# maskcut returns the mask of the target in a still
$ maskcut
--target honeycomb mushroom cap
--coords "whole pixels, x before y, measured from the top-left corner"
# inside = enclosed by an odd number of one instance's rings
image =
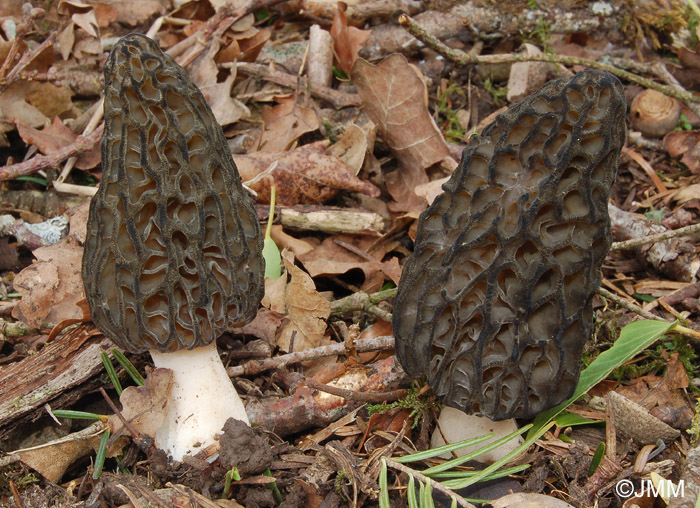
[[[109,55],[105,68],[104,131],[101,148],[103,175],[101,184],[90,206],[82,271],[87,300],[96,326],[116,344],[132,352],[156,350],[164,353],[211,344],[222,332],[253,319],[264,291],[264,261],[262,257],[262,238],[254,207],[244,188],[221,129],[204,98],[183,69],[161,51],[156,43],[143,35],[132,34],[121,39]]]
[[[528,418],[569,398],[577,385],[582,347],[591,334],[593,318],[592,299],[601,282],[600,268],[610,246],[611,236],[607,205],[625,135],[625,103],[621,83],[609,73],[591,70],[578,73],[572,79],[551,81],[539,91],[502,113],[480,136],[471,139],[457,170],[443,187],[444,192],[420,215],[414,252],[404,265],[395,303],[393,322],[398,360],[410,376],[424,376],[443,403],[469,413],[480,413],[495,420],[513,417]]]

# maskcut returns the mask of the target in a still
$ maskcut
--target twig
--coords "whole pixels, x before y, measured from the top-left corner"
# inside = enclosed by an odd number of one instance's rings
[[[378,315],[385,321],[391,322],[392,315],[386,311],[377,307],[376,303],[395,297],[397,292],[397,288],[393,288],[375,293],[371,295],[363,292],[358,292],[344,298],[331,302],[331,314],[338,314],[357,310],[366,311]]]
[[[308,86],[312,94],[331,103],[337,108],[349,106],[356,106],[361,104],[359,95],[346,93],[327,87],[312,83],[306,83],[295,76],[284,72],[272,69],[265,65],[253,63],[240,62],[236,63],[224,63],[219,66],[223,68],[231,68],[235,67],[238,72],[276,83],[285,87],[297,90],[298,86]]]
[[[409,16],[402,13],[397,20],[410,34],[455,64],[461,66],[477,64],[492,64],[534,61],[568,65],[579,65],[604,70],[624,79],[638,84],[646,88],[654,89],[669,96],[674,97],[687,103],[700,103],[700,96],[695,96],[685,91],[676,90],[673,87],[659,84],[650,79],[642,77],[632,73],[604,63],[579,57],[568,56],[546,53],[532,55],[518,54],[476,55],[448,47]]]
[[[19,163],[0,167],[0,180],[10,180],[21,176],[25,176],[36,172],[58,166],[59,163],[73,156],[78,155],[91,149],[98,143],[101,138],[103,129],[103,124],[87,136],[80,136],[71,144],[63,147],[50,155],[33,157],[32,159]]]
[[[673,89],[681,93],[688,93],[685,89],[678,81],[668,70],[662,62],[658,62],[652,65],[655,73],[665,81]],[[686,104],[696,115],[700,116],[700,105],[690,102]]]
[[[406,396],[406,390],[401,389],[388,392],[362,392],[350,390],[338,387],[315,381],[310,378],[305,378],[304,383],[309,387],[327,393],[350,400],[369,403],[381,403],[394,401]]]
[[[409,467],[395,461],[389,458],[385,458],[387,466],[412,476],[416,479],[426,484],[430,483],[433,489],[440,492],[449,498],[454,498],[459,506],[466,508],[476,508],[474,505],[468,502],[458,494],[451,490],[445,487],[440,483]]]
[[[137,438],[141,435],[139,433],[123,415],[119,409],[110,398],[102,386],[99,390],[107,404],[112,410],[133,438]]]
[[[228,375],[232,377],[246,375],[253,375],[268,370],[282,367],[289,364],[324,357],[341,354],[345,354],[345,344],[334,344],[287,354],[264,360],[251,360],[242,365],[227,368]],[[381,336],[369,339],[360,339],[355,342],[356,348],[358,352],[387,350],[394,348],[394,336]]]
[[[625,300],[602,287],[598,288],[598,294],[608,300],[612,301],[618,305],[626,309],[636,313],[647,319],[656,320],[667,321],[645,310],[641,307]]]
[[[655,243],[675,238],[694,234],[700,232],[700,223],[657,234],[613,243],[610,250],[625,250],[635,248],[645,244]]]
[[[12,322],[8,322],[0,318],[0,338],[5,337],[22,337],[38,333],[38,330],[28,326],[27,324],[21,321]]]
[[[638,314],[647,319],[658,321],[672,322],[670,320],[664,319],[645,310],[641,307],[626,301],[607,290],[601,287],[598,291],[598,294],[603,297],[614,302],[620,306]],[[672,331],[690,338],[697,344],[700,340],[700,333],[696,330],[677,324],[668,331]]]

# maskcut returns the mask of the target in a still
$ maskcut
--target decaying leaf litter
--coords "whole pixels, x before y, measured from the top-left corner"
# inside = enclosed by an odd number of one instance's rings
[[[694,2],[579,3],[519,2],[501,7],[487,1],[425,6],[418,2],[335,3],[308,0],[303,2],[191,2],[171,8],[152,2],[26,4],[0,7],[3,35],[0,47],[0,108],[2,203],[0,246],[2,337],[0,380],[0,430],[3,452],[2,503],[12,506],[82,506],[112,505],[198,506],[375,506],[386,493],[392,506],[405,506],[407,477],[399,457],[429,447],[438,407],[425,385],[414,391],[393,356],[390,323],[394,290],[416,235],[416,219],[457,165],[466,142],[508,105],[538,90],[545,82],[590,67],[604,68],[621,78],[629,104],[643,89],[654,88],[677,102],[628,112],[628,135],[609,206],[615,243],[676,231],[676,236],[631,246],[614,245],[603,266],[603,284],[594,305],[596,334],[583,353],[585,395],[563,420],[508,466],[531,465],[507,478],[477,484],[462,494],[469,499],[497,499],[511,492],[548,494],[576,506],[621,506],[615,483],[628,478],[639,487],[653,473],[683,485],[687,496],[697,496],[696,339],[698,258],[694,244],[698,209],[697,126],[697,19]],[[102,131],[102,65],[113,42],[131,31],[146,33],[179,62],[204,94],[224,132],[244,182],[255,192],[259,220],[267,222],[272,185],[278,196],[272,237],[283,253],[283,276],[266,282],[265,298],[254,322],[219,338],[219,350],[255,426],[224,428],[218,461],[211,464],[195,457],[176,468],[148,440],[169,382],[142,354],[129,356],[138,371],[149,376],[139,389],[115,360],[120,381],[127,389],[119,401],[99,356],[113,347],[91,324],[79,273],[85,235],[86,203],[101,175],[97,145]],[[654,122],[669,111],[678,115],[669,132],[638,134],[639,116]],[[62,419],[59,427],[48,414],[63,408],[110,416],[109,422]],[[96,449],[106,427],[112,431],[101,475],[93,479]],[[368,415],[366,404],[399,401],[388,413]],[[642,318],[669,322],[626,329],[621,328]],[[450,45],[442,48],[420,33],[420,26]],[[419,472],[442,460],[407,464]],[[436,500],[441,500],[440,483],[414,475],[437,489]],[[675,319],[682,333],[663,334]],[[579,427],[581,417],[607,422]],[[634,348],[640,341],[650,345],[642,354]],[[398,21],[425,41],[421,45]],[[601,356],[619,338],[619,348]],[[235,466],[240,479],[225,476]],[[382,457],[390,467],[384,477]]]

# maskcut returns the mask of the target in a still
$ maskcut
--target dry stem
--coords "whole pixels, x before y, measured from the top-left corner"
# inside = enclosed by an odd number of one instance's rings
[[[691,225],[657,234],[628,240],[619,242],[614,242],[611,247],[611,250],[623,250],[635,248],[645,244],[655,243],[675,238],[694,234],[700,232],[700,223]]]
[[[404,465],[389,458],[385,458],[387,466],[413,476],[416,479],[424,483],[428,483],[432,486],[433,490],[439,491],[449,498],[452,497],[456,500],[457,504],[465,508],[475,508],[475,506],[465,500],[458,494],[445,487],[440,483],[411,468]]]
[[[47,169],[58,166],[59,163],[73,156],[78,155],[91,149],[100,141],[103,129],[103,124],[87,136],[80,136],[71,144],[65,146],[49,155],[32,157],[32,159],[19,163],[0,167],[0,180],[10,180],[22,176],[29,175],[38,171]]]
[[[688,104],[695,103],[700,103],[700,98],[684,90],[659,84],[650,79],[642,77],[625,70],[593,60],[577,57],[545,53],[532,55],[516,54],[476,55],[448,47],[409,16],[405,14],[401,14],[398,19],[399,23],[411,34],[425,44],[455,64],[461,66],[477,64],[491,64],[536,61],[568,65],[579,65],[604,70],[621,78],[638,84],[646,88],[654,89],[667,95],[683,101]]]

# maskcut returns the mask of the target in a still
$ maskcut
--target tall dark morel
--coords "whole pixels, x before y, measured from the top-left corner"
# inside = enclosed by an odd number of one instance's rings
[[[612,242],[607,206],[625,136],[625,103],[622,85],[607,72],[588,70],[566,80],[555,80],[497,117],[481,136],[472,138],[455,173],[444,186],[444,191],[420,216],[414,252],[404,266],[395,304],[393,325],[399,362],[411,377],[424,376],[442,402],[469,413],[479,413],[496,420],[514,417],[529,418],[565,400],[573,393],[578,381],[582,348],[592,334],[593,317],[592,300],[601,282],[601,266]]]

